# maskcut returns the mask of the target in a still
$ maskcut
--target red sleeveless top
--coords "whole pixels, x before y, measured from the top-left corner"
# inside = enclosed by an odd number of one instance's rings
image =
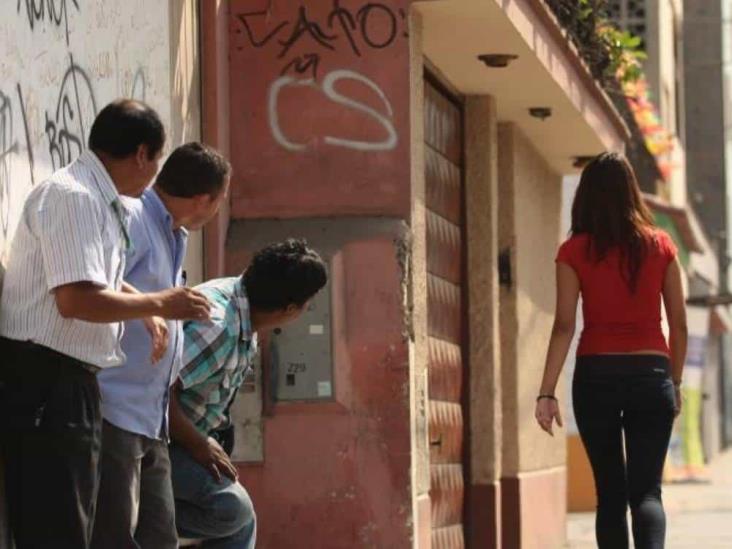
[[[636,292],[632,293],[621,268],[621,255],[618,249],[610,250],[602,261],[594,261],[588,254],[589,235],[583,234],[574,235],[560,246],[556,260],[572,267],[578,276],[583,304],[584,327],[576,355],[631,352],[642,350],[654,350],[669,354],[669,349],[661,328],[661,310],[662,290],[667,268],[677,255],[676,247],[668,234],[656,228],[650,236],[646,255],[640,269]]]

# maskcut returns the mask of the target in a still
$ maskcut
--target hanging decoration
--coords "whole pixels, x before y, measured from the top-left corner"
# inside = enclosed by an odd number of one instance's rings
[[[624,79],[619,75],[618,80],[621,84],[621,88],[638,127],[643,135],[645,146],[654,158],[664,181],[668,183],[675,167],[671,159],[674,148],[674,135],[666,129],[661,122],[657,107],[654,103],[648,82],[644,74],[641,71],[637,78],[630,80]]]

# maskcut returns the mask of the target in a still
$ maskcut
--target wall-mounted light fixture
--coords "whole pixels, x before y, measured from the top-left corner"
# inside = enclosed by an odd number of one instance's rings
[[[514,60],[518,59],[518,55],[510,54],[483,54],[478,56],[478,59],[484,63],[487,66],[491,68],[504,68],[508,66]]]
[[[547,107],[533,107],[529,109],[529,113],[532,117],[537,118],[543,121],[548,118],[552,116],[552,112],[551,108]]]
[[[511,257],[511,248],[505,248],[499,252],[498,261],[498,266],[499,284],[510,290],[513,282],[512,278]]]

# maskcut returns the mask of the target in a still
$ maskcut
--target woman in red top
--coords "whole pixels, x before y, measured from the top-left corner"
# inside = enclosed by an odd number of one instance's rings
[[[665,517],[661,497],[661,477],[674,419],[680,410],[680,386],[686,350],[687,334],[681,270],[672,241],[666,233],[654,227],[651,216],[643,202],[634,173],[623,156],[605,152],[586,165],[573,204],[571,237],[560,248],[556,259],[557,295],[555,321],[547,354],[545,370],[536,406],[536,420],[551,435],[553,422],[563,425],[554,391],[574,333],[578,297],[582,295],[584,321],[572,389],[576,422],[593,469],[598,502],[595,533],[600,549],[623,549],[628,547],[627,507],[631,509],[635,545],[637,549],[663,548],[665,535]],[[670,347],[661,330],[661,303],[663,298],[670,330]]]

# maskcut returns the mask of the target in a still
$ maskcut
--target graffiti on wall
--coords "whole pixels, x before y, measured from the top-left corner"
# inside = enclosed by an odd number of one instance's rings
[[[398,134],[394,121],[394,110],[388,95],[374,78],[352,67],[336,68],[326,72],[321,70],[323,60],[336,53],[347,53],[357,58],[368,56],[369,52],[387,49],[400,38],[408,39],[406,9],[373,2],[347,7],[339,0],[334,0],[329,10],[315,13],[305,5],[299,6],[294,17],[273,21],[268,9],[236,13],[238,27],[234,32],[242,38],[236,47],[239,52],[249,48],[260,50],[270,47],[281,66],[278,77],[269,84],[267,100],[267,113],[271,135],[280,146],[289,152],[304,152],[319,143],[330,146],[358,151],[391,151],[398,145]],[[285,89],[319,93],[335,107],[349,109],[353,113],[364,117],[382,129],[382,136],[366,139],[346,134],[309,136],[306,142],[297,142],[288,136],[285,119],[280,110],[280,97]],[[349,84],[360,84],[370,95],[359,99],[338,90]]]
[[[70,64],[61,81],[59,88],[57,101],[54,110],[45,113],[45,131],[48,141],[48,150],[54,170],[70,163],[82,153],[85,147],[85,138],[97,112],[97,107],[91,80],[84,70],[74,63],[73,56],[70,56]],[[90,105],[91,108],[84,109],[83,105]]]
[[[67,46],[69,42],[69,3],[78,11],[80,10],[78,0],[44,0],[18,0],[17,5],[17,13],[25,12],[30,29],[32,31],[42,24],[46,23],[60,27],[63,25],[65,33]]]
[[[310,17],[306,6],[300,6],[294,22],[286,19],[273,23],[273,28],[260,36],[254,28],[257,19],[268,18],[270,14],[267,10],[254,11],[236,14],[242,28],[237,30],[237,34],[245,34],[251,47],[259,49],[264,47],[274,40],[278,45],[279,51],[277,57],[284,60],[282,74],[292,71],[298,74],[311,73],[313,78],[317,78],[319,62],[324,51],[334,51],[344,43],[357,56],[361,57],[364,49],[382,49],[391,46],[398,36],[408,38],[406,11],[402,8],[394,9],[388,5],[380,3],[367,3],[353,10],[343,6],[339,0],[335,0],[331,10],[320,19]],[[317,51],[291,56],[291,50],[303,42],[310,42],[309,47],[314,47]],[[243,50],[244,46],[239,45],[236,49]]]
[[[289,76],[282,76],[275,80],[270,87],[268,98],[268,118],[271,132],[277,143],[289,151],[304,151],[309,146],[305,143],[296,143],[288,139],[281,125],[278,102],[280,93],[285,87],[299,87],[303,86],[318,90],[332,102],[345,106],[372,118],[384,128],[386,137],[382,140],[372,141],[327,135],[323,136],[323,142],[329,145],[363,151],[393,150],[398,142],[397,133],[393,123],[393,110],[388,98],[381,88],[372,80],[366,76],[355,71],[346,69],[340,69],[329,72],[323,79],[321,83],[317,83],[315,79],[299,79]],[[384,106],[384,113],[364,103],[347,96],[337,91],[337,83],[342,80],[349,80],[360,82],[373,91]]]
[[[14,124],[14,113],[13,98],[0,90],[0,235],[5,239],[9,233],[10,223],[11,185],[13,178],[13,157],[20,153],[20,145],[17,139]],[[31,185],[35,184],[33,171],[34,165],[33,150],[30,139],[28,122],[21,85],[17,83],[16,88],[17,107],[19,111],[25,140],[27,159],[29,170],[28,175]]]
[[[0,4],[0,33],[8,39],[0,42],[0,57],[15,60],[0,68],[0,261],[7,252],[7,243],[17,222],[24,197],[34,185],[79,156],[85,150],[92,121],[105,103],[121,95],[145,100],[150,93],[149,62],[156,59],[169,60],[168,46],[154,35],[139,27],[152,20],[167,21],[167,6],[150,8],[143,0],[134,0],[124,3],[105,1],[90,4],[77,0],[19,0]],[[135,31],[141,38],[132,45],[126,38]]]
[[[10,155],[17,153],[18,145],[14,135],[12,106],[11,99],[0,90],[0,227],[3,237],[7,236],[9,216],[9,201],[11,169]]]
[[[231,154],[236,175],[232,187],[232,216],[258,216],[329,215],[332,211],[402,215],[410,206],[408,201],[410,109],[410,65],[408,0],[338,0],[278,2],[267,0],[231,0],[229,15],[229,85],[231,106]],[[293,200],[293,194],[303,190],[304,195]]]

